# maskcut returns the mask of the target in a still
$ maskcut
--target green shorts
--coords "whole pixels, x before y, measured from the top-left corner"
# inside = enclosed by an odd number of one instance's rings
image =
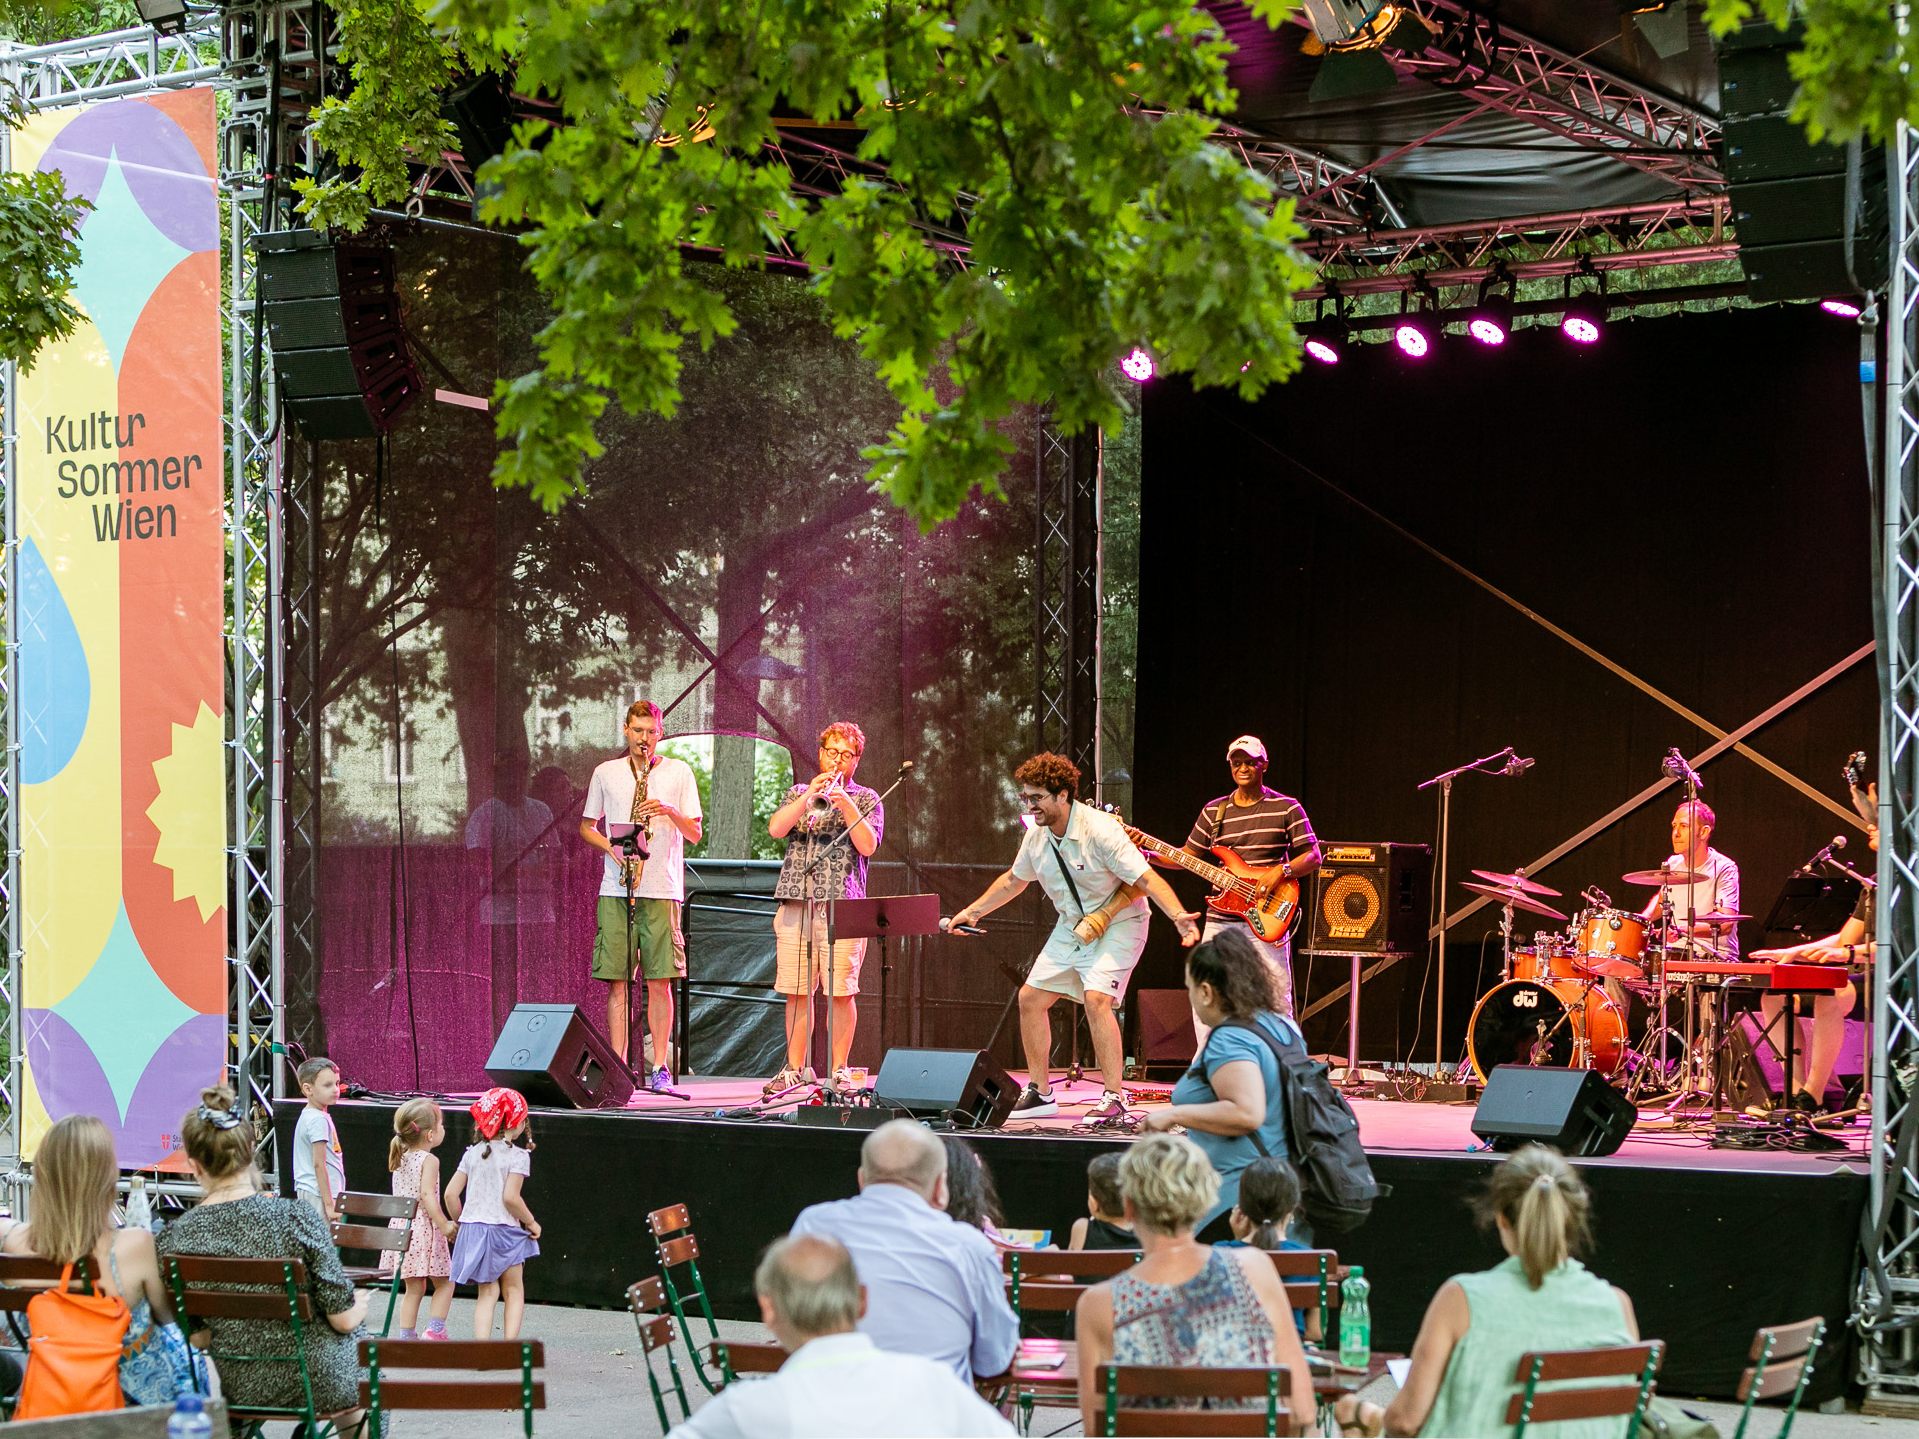
[[[637,967],[649,981],[682,978],[686,975],[685,946],[680,924],[680,902],[665,899],[641,898],[634,901],[629,941],[627,901],[622,896],[599,896],[597,914],[598,930],[593,954],[592,977],[604,981],[630,981]],[[629,943],[637,947],[639,962],[637,966]]]

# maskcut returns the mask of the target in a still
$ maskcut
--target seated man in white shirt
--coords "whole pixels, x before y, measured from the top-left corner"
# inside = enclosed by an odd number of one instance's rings
[[[1015,1432],[1003,1417],[944,1366],[918,1356],[885,1352],[854,1328],[866,1307],[866,1295],[846,1248],[830,1239],[796,1236],[774,1242],[754,1276],[762,1319],[790,1355],[777,1373],[763,1380],[740,1380],[728,1387],[668,1435],[668,1439],[858,1439],[864,1436],[1001,1436]]]
[[[980,1230],[952,1219],[945,1211],[948,1198],[947,1153],[938,1136],[918,1121],[894,1120],[875,1129],[862,1144],[857,1197],[810,1206],[795,1219],[792,1233],[818,1235],[838,1241],[851,1255],[870,1300],[860,1330],[882,1349],[923,1356],[945,1366],[963,1383],[1005,1372],[1018,1346],[1018,1322],[1008,1304],[999,1252]]]

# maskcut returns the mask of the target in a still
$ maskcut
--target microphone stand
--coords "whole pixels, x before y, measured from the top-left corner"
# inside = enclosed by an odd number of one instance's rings
[[[836,1095],[832,1070],[836,1024],[833,1012],[834,978],[835,914],[839,895],[829,895],[826,900],[827,926],[827,961],[824,974],[826,1001],[826,1062],[829,1077],[822,1087],[823,1093]],[[848,825],[819,851],[799,876],[803,889],[810,887],[807,882],[839,845],[849,840],[853,825]],[[912,773],[912,761],[905,761],[893,781],[875,800],[874,811],[878,811],[886,800]],[[806,954],[812,957],[811,899],[806,899],[809,910],[803,921],[803,942]],[[809,982],[807,990],[807,1004],[811,1005],[811,986]]]
[[[1423,781],[1416,788],[1416,793],[1438,786],[1440,790],[1440,836],[1438,860],[1437,894],[1440,900],[1440,916],[1436,941],[1436,961],[1437,989],[1435,1015],[1435,1080],[1440,1079],[1445,1066],[1443,1024],[1445,1001],[1445,960],[1449,914],[1446,893],[1449,853],[1450,802],[1453,782],[1459,776],[1471,771],[1492,772],[1483,768],[1494,762],[1516,756],[1515,747],[1507,746],[1501,750]]]

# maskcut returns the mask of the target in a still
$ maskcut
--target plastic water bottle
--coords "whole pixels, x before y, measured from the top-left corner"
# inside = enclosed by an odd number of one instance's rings
[[[206,1414],[202,1397],[195,1392],[180,1396],[176,1401],[174,1412],[169,1418],[166,1431],[167,1439],[212,1439],[212,1419]]]
[[[1370,1314],[1369,1301],[1370,1287],[1361,1266],[1353,1266],[1341,1287],[1339,1362],[1345,1367],[1364,1368],[1370,1360]]]
[[[152,1216],[150,1200],[146,1190],[144,1176],[135,1174],[129,1181],[129,1189],[126,1204],[126,1227],[152,1230]]]

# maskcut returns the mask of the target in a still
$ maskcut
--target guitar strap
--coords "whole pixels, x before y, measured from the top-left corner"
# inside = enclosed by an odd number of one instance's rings
[[[1051,837],[1051,847],[1056,861],[1069,892],[1082,919],[1087,915],[1069,867],[1064,859],[1063,852],[1056,837]]]

